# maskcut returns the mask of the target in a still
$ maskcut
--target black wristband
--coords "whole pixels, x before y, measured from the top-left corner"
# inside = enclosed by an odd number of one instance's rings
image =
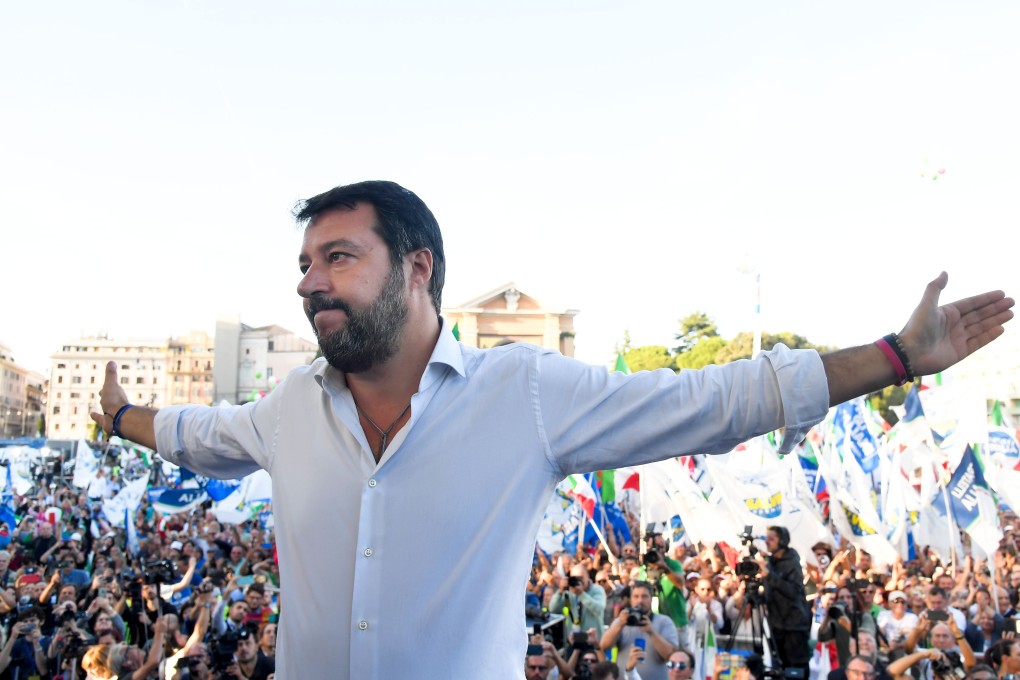
[[[883,337],[900,360],[906,372],[906,380],[910,382],[914,381],[916,377],[913,367],[900,339],[896,333],[891,333]]]
[[[134,406],[131,404],[126,404],[120,408],[114,417],[111,429],[112,434],[120,438],[124,438],[119,429],[119,422],[123,414]]]

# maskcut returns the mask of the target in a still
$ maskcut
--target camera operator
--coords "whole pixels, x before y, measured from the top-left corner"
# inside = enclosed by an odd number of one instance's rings
[[[679,645],[678,633],[672,619],[666,616],[653,614],[651,610],[653,587],[647,582],[639,581],[631,585],[629,608],[623,609],[604,634],[601,641],[601,649],[606,652],[614,646],[618,647],[617,662],[625,668],[635,647],[645,646],[645,659],[636,666],[643,680],[668,680],[666,662]]]
[[[945,621],[932,621],[929,617],[933,612],[927,611],[920,614],[918,626],[907,637],[904,643],[904,649],[908,656],[925,649],[917,644],[920,640],[931,639],[928,649],[941,652],[947,661],[967,672],[976,662],[972,649],[956,625],[955,619],[951,616],[947,616]],[[932,658],[930,655],[920,660],[920,668],[928,679],[939,673],[932,663],[932,668],[927,667]]]
[[[689,622],[687,611],[686,586],[684,578],[684,569],[681,563],[669,557],[667,553],[664,538],[659,533],[651,533],[645,538],[649,546],[642,558],[646,580],[656,589],[652,597],[658,597],[659,613],[670,617],[679,631],[684,631]]]
[[[94,639],[82,626],[82,618],[78,613],[76,604],[72,599],[56,604],[53,611],[53,616],[55,628],[50,638],[42,641],[49,661],[62,660],[78,657],[87,646],[94,643]]]
[[[951,651],[945,652],[935,648],[921,649],[903,656],[890,663],[887,667],[888,674],[894,678],[902,678],[909,680],[916,666],[916,672],[924,680],[960,680],[965,671],[959,654]]]
[[[600,638],[604,628],[603,620],[606,601],[605,589],[592,581],[586,567],[581,564],[575,564],[570,568],[568,577],[559,579],[558,587],[552,597],[549,607],[550,611],[558,613],[562,611],[565,615],[564,630],[566,635],[587,631],[594,628]]]
[[[590,672],[592,665],[605,660],[605,655],[599,646],[599,637],[594,629],[590,629],[587,633],[575,632],[571,634],[568,647],[569,653],[565,652],[568,660],[562,674],[567,677],[573,677],[582,680],[587,680],[591,677]],[[556,649],[548,642],[542,642],[548,656],[552,656],[552,660],[556,661],[557,666],[561,665],[555,655]]]
[[[48,668],[48,661],[41,643],[42,635],[40,626],[43,614],[39,608],[31,607],[20,612],[17,616],[17,621],[12,625],[10,634],[4,647],[0,652],[0,672],[6,671],[10,677],[19,677],[42,676]]]
[[[784,669],[801,668],[804,679],[808,677],[811,652],[809,637],[812,620],[811,611],[807,601],[803,580],[803,572],[799,553],[789,545],[791,536],[785,527],[774,526],[767,528],[766,545],[769,554],[761,575],[765,591],[766,614],[773,641]]]
[[[843,667],[854,652],[851,648],[851,642],[858,640],[859,632],[864,631],[877,638],[877,625],[870,613],[861,612],[858,607],[859,601],[848,586],[838,587],[836,601],[826,610],[818,631],[818,640],[822,642],[835,641],[839,663]]]
[[[249,680],[267,680],[269,675],[275,673],[275,661],[267,656],[259,649],[255,636],[250,628],[244,627],[237,632],[237,644],[233,663],[229,664],[220,676],[222,678],[231,678]]]

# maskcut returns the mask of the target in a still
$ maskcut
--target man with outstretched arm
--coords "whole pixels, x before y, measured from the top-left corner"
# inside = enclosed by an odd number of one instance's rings
[[[789,452],[834,404],[916,376],[941,371],[1001,335],[1014,301],[995,291],[939,306],[938,299],[949,278],[944,272],[931,282],[901,333],[871,344],[825,354],[780,346],[754,359],[677,374],[667,370],[623,375],[566,358],[556,352],[521,344],[483,350],[458,344],[439,312],[446,266],[441,233],[433,214],[415,194],[391,182],[365,182],[329,190],[298,205],[297,219],[304,225],[298,290],[324,357],[296,370],[262,400],[235,407],[170,406],[159,411],[130,405],[110,363],[95,419],[105,430],[157,449],[166,459],[208,476],[236,478],[262,468],[271,474],[285,612],[280,623],[276,677],[390,678],[416,667],[424,677],[470,677],[484,658],[490,678],[516,678],[526,643],[522,588],[529,575],[537,530],[552,490],[567,474],[641,464],[685,454],[724,452],[758,434],[785,428],[782,451]],[[424,653],[444,661],[433,675],[419,663]],[[406,577],[406,555],[416,555],[416,578]]]

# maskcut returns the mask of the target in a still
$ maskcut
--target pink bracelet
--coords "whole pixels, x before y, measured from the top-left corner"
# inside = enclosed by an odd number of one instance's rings
[[[884,337],[874,342],[882,351],[896,372],[898,382],[895,383],[896,386],[901,386],[907,382],[908,378],[908,374],[906,368],[897,353]]]

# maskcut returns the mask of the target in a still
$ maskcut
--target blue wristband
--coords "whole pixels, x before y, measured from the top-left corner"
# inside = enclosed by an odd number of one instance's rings
[[[119,422],[124,413],[131,408],[133,408],[133,404],[126,404],[119,409],[113,420],[112,429],[112,434],[121,438],[125,438],[119,429]]]

